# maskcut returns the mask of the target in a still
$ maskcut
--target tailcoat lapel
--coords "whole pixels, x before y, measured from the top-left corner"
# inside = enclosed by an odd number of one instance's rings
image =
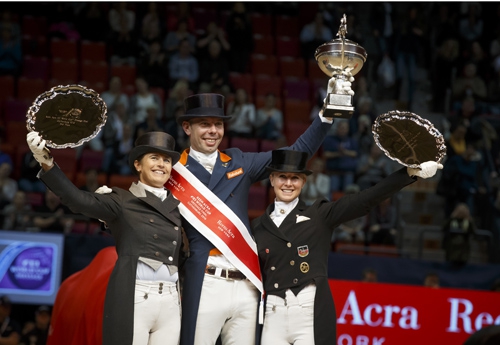
[[[177,199],[174,198],[171,192],[168,192],[167,197],[163,202],[162,200],[153,194],[147,191],[143,188],[137,183],[132,183],[129,189],[130,192],[139,199],[154,208],[164,216],[175,224],[180,224],[180,218],[175,216],[172,212],[180,203]]]

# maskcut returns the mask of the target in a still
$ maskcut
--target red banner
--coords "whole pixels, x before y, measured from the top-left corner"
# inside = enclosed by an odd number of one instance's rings
[[[437,344],[460,345],[474,332],[488,325],[495,324],[500,324],[500,294],[496,292],[455,289],[442,288],[436,289],[415,286],[335,280],[330,279],[330,287],[335,301],[337,316],[337,345],[406,345]]]

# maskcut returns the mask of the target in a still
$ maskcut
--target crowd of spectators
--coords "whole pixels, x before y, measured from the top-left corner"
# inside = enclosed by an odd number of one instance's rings
[[[382,100],[394,99],[401,110],[412,110],[421,74],[427,77],[429,111],[438,115],[438,126],[443,129],[448,151],[442,176],[435,191],[445,199],[445,213],[448,217],[458,202],[466,203],[479,228],[500,232],[499,183],[500,150],[498,137],[500,109],[500,5],[493,3],[398,3],[390,2],[362,3],[259,3],[237,2],[204,4],[215,16],[195,16],[196,7],[203,4],[182,2],[117,3],[81,2],[77,3],[38,3],[30,6],[1,5],[0,74],[21,77],[23,70],[23,16],[46,16],[47,39],[105,42],[107,49],[107,63],[111,66],[134,66],[137,72],[134,85],[124,85],[119,76],[111,76],[101,95],[108,108],[108,120],[99,135],[80,149],[103,152],[101,171],[107,174],[131,174],[126,158],[137,136],[146,131],[167,131],[176,138],[177,149],[181,150],[189,145],[184,134],[174,120],[183,113],[183,99],[188,95],[200,92],[216,92],[226,95],[226,113],[233,116],[226,129],[229,138],[240,137],[274,141],[277,145],[287,142],[289,120],[284,104],[288,94],[269,92],[259,104],[254,91],[232,85],[230,74],[252,74],[251,57],[255,50],[256,32],[261,32],[253,19],[256,13],[274,18],[282,16],[299,19],[295,38],[300,43],[299,56],[306,63],[312,59],[316,47],[335,37],[342,14],[347,14],[347,37],[364,47],[368,53],[366,64],[354,79],[355,115],[349,120],[336,121],[315,160],[318,176],[328,176],[329,190],[317,187],[306,193],[333,199],[336,193],[346,193],[354,184],[364,190],[399,167],[381,152],[373,141],[370,127],[378,114],[377,104]],[[12,216],[15,211],[29,207],[22,193],[45,193],[45,187],[36,180],[37,165],[28,152],[23,159],[18,181],[9,177],[13,168],[13,157],[5,157],[0,163],[0,202],[5,214],[4,222],[12,227],[32,227],[37,225]],[[325,96],[326,78],[317,83],[310,78],[311,92],[309,113],[303,115],[304,120],[317,114]],[[276,35],[284,28],[274,27],[270,33]],[[380,74],[382,64],[391,67]],[[58,223],[62,231],[71,225]]]

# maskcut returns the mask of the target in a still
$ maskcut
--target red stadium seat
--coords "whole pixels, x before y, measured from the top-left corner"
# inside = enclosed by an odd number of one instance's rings
[[[54,38],[50,42],[50,54],[51,58],[69,59],[73,59],[77,60],[79,56],[78,53],[78,46],[76,41],[70,40],[63,40]]]
[[[298,38],[289,36],[278,36],[276,40],[276,55],[279,57],[285,56],[296,57],[300,57],[300,43]]]
[[[0,76],[0,90],[2,90],[2,92],[0,92],[0,101],[3,101],[10,98],[13,98],[15,94],[15,78],[11,75],[3,75],[5,76]]]
[[[96,151],[88,149],[84,149],[81,153],[78,164],[78,171],[84,172],[88,169],[93,168],[99,170],[101,169],[104,153],[103,151]]]
[[[273,76],[279,75],[278,74],[277,58],[272,55],[255,54],[251,54],[251,71],[254,76],[261,74]]]
[[[274,48],[275,44],[274,37],[270,35],[254,34],[253,37],[254,47],[253,54],[273,55],[274,53]]]
[[[80,74],[81,80],[90,83],[100,83],[104,84],[108,83],[109,77],[109,67],[106,61],[102,61],[82,60],[80,68]]]
[[[51,60],[51,79],[55,79],[59,81],[64,84],[75,84],[79,79],[79,71],[77,61],[76,59],[61,59],[57,58]]]
[[[272,24],[272,16],[267,14],[263,14],[255,12],[251,14],[252,29],[254,34],[268,35],[272,35],[273,33]]]
[[[287,56],[285,57],[281,57],[278,59],[279,65],[280,76],[285,77],[296,77],[301,78],[305,77],[305,64],[304,59],[300,58],[296,58]]]
[[[277,98],[281,98],[282,90],[281,88],[282,84],[282,78],[275,76],[257,75],[254,80],[255,90],[255,97],[267,95],[269,93],[273,93]]]
[[[121,79],[122,85],[135,85],[136,73],[136,67],[134,66],[130,66],[124,65],[122,66],[111,66],[111,73],[110,77],[115,76],[119,76]]]
[[[99,61],[106,62],[107,60],[106,46],[104,42],[96,42],[85,40],[80,43],[80,60]]]
[[[41,36],[45,36],[47,33],[47,18],[44,16],[37,17],[29,15],[23,15],[21,23],[21,31],[24,35]]]
[[[137,182],[138,178],[135,176],[131,175],[127,175],[111,174],[109,177],[109,182],[108,186],[111,187],[116,187],[128,190],[131,185],[133,182]]]
[[[230,139],[230,143],[231,147],[238,148],[244,152],[258,152],[259,146],[259,140],[255,138],[247,138],[233,137]]]
[[[299,31],[298,16],[293,17],[284,15],[275,16],[274,24],[275,22],[275,36],[287,36],[296,37],[299,35]]]
[[[28,102],[32,102],[41,94],[47,90],[46,81],[42,79],[31,79],[23,77],[19,77],[17,84],[17,99],[24,100]]]
[[[253,95],[254,81],[254,77],[250,74],[243,74],[235,72],[230,72],[229,77],[230,84],[232,85],[234,89],[238,89],[240,88],[244,89],[247,93],[249,95]]]
[[[26,127],[26,114],[28,109],[31,104],[31,102],[24,100],[16,99],[8,99],[4,101],[4,116],[3,116],[7,126],[11,123],[20,122]],[[9,133],[9,129],[7,127],[7,136],[13,135],[14,136],[19,134]]]
[[[48,58],[44,57],[24,56],[23,61],[22,76],[28,78],[35,79],[39,78],[44,80],[45,82],[48,81],[50,69],[49,66],[49,62]]]
[[[284,79],[283,84],[283,97],[286,99],[291,99],[304,100],[308,101],[311,99],[310,92],[310,83],[308,79],[302,78],[289,77]]]
[[[285,98],[284,117],[284,121],[285,125],[290,122],[296,122],[294,123],[300,122],[309,124],[311,122],[310,117],[310,112],[312,108],[311,103],[307,100],[301,100],[289,99]]]

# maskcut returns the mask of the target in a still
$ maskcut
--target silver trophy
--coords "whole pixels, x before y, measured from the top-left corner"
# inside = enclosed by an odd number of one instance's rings
[[[341,86],[343,82],[347,81],[359,72],[367,58],[367,54],[364,48],[358,44],[345,38],[347,31],[346,20],[346,16],[344,13],[337,35],[339,37],[323,44],[316,49],[315,54],[315,58],[321,70],[331,78],[335,79],[333,91],[327,95],[323,109],[323,116],[331,118],[348,118],[352,117],[354,111],[353,102],[353,96],[347,93]]]

